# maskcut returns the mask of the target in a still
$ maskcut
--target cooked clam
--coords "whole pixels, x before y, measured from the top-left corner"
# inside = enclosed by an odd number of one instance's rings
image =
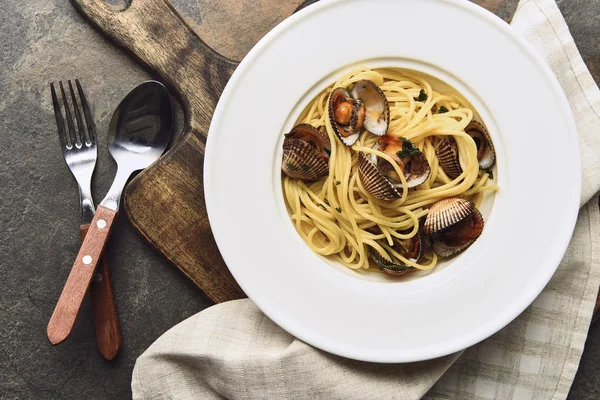
[[[426,251],[427,245],[427,238],[419,232],[414,236],[412,238],[406,239],[393,238],[393,245],[392,247],[395,251],[411,261],[418,262]],[[384,255],[373,248],[370,248],[370,253],[371,257],[382,271],[392,275],[402,275],[407,272],[412,268],[401,260],[388,253]],[[387,241],[382,240],[381,243],[387,244]]]
[[[331,94],[330,98],[329,111],[331,124],[334,131],[344,144],[350,146],[356,142],[362,130],[366,112],[364,104],[360,100],[352,98],[346,89],[342,88],[336,88]]]
[[[476,121],[471,121],[464,131],[472,137],[477,149],[477,157],[480,169],[486,169],[492,167],[495,161],[495,152],[493,144],[486,128],[480,123]],[[440,166],[449,178],[455,179],[463,172],[459,162],[459,158],[457,144],[455,140],[452,136],[446,136],[440,143],[436,149],[436,154],[438,158]]]
[[[432,242],[433,250],[441,257],[447,257],[457,253],[469,247],[481,235],[484,225],[484,221],[482,215],[472,202],[458,198],[449,198],[437,202],[430,209],[423,228],[424,233],[432,236]]]
[[[315,180],[329,173],[329,168],[328,163],[331,147],[328,138],[312,126],[308,124],[300,124],[296,126],[287,134],[283,144],[283,150],[282,169],[285,174],[293,178],[304,180]]]
[[[373,82],[369,80],[362,80],[355,83],[349,88],[337,88],[332,91],[329,100],[329,112],[330,120],[333,130],[345,145],[350,146],[354,144],[364,129],[379,136],[384,135],[387,131],[389,119],[389,106],[386,97],[378,86]]]
[[[426,158],[414,144],[405,138],[398,138],[392,135],[383,135],[373,147],[373,149],[380,151],[391,157],[403,173],[407,183],[407,188],[413,188],[425,182],[430,175],[430,166]],[[402,184],[401,179],[396,170],[387,160],[372,153],[368,157],[359,152],[358,166],[359,170],[359,177],[364,188],[374,197],[381,200],[390,200],[401,197]]]
[[[436,149],[436,153],[440,166],[449,178],[456,179],[463,172],[459,162],[457,144],[455,140],[452,136],[445,136]]]
[[[465,132],[473,138],[477,148],[477,156],[480,169],[486,169],[492,167],[495,161],[495,151],[492,140],[486,128],[480,123],[476,121],[472,121],[465,129]]]

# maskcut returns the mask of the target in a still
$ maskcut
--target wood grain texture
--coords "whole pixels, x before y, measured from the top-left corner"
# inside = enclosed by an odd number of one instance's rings
[[[74,263],[50,320],[47,329],[48,338],[52,344],[57,344],[65,340],[71,332],[77,318],[82,303],[100,259],[108,238],[112,224],[117,212],[103,206],[99,206]],[[98,228],[97,221],[105,221],[104,227]],[[84,260],[89,257],[89,261]]]
[[[473,0],[474,3],[479,5],[484,8],[494,13],[496,12],[498,8],[505,0]]]
[[[104,254],[101,258],[90,287],[90,291],[97,344],[99,352],[108,360],[112,360],[118,355],[121,345],[121,337],[118,316],[108,260],[105,250]],[[81,238],[84,240],[89,229],[90,224],[80,225]]]
[[[200,0],[198,14],[193,20],[199,19],[199,23],[189,22],[201,39],[210,47],[223,56],[233,60],[241,60],[250,49],[267,33],[280,22],[293,13],[298,5],[299,1],[284,1],[262,0],[253,1],[227,0],[222,1],[206,0]],[[178,0],[171,3],[177,8]]]

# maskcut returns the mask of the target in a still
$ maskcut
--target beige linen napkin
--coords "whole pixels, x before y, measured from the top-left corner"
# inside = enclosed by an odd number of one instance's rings
[[[528,40],[546,60],[557,76],[570,101],[577,122],[583,158],[583,174],[582,205],[572,241],[557,272],[543,292],[525,312],[505,328],[487,340],[462,352],[426,362],[392,365],[373,364],[349,360],[320,351],[294,338],[265,317],[250,300],[238,300],[214,306],[182,322],[164,334],[138,359],[133,372],[132,389],[134,398],[221,399],[390,399],[563,399],[567,396],[579,363],[600,282],[600,219],[597,194],[600,188],[600,93],[578,52],[564,20],[553,0],[522,0],[513,19],[513,27]]]

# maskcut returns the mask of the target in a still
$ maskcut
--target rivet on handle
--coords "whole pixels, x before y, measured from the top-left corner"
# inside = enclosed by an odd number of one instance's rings
[[[87,265],[91,264],[92,260],[92,257],[88,255],[87,255],[82,258],[83,263]]]
[[[105,220],[101,219],[100,218],[97,222],[97,226],[100,230],[101,229],[105,228],[107,224]]]

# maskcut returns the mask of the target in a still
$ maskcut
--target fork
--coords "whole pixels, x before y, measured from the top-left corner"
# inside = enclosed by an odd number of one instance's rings
[[[76,180],[79,188],[81,208],[81,224],[80,229],[82,240],[86,235],[95,212],[94,204],[91,191],[91,181],[97,158],[96,134],[91,113],[80,82],[76,79],[75,84],[79,98],[78,102],[71,80],[67,81],[70,94],[70,105],[62,80],[59,84],[64,113],[62,113],[54,83],[50,84],[53,105],[61,147],[65,161]],[[106,359],[112,360],[119,352],[121,341],[118,319],[108,263],[106,255],[99,265],[93,281],[90,286],[97,344],[100,352]]]

